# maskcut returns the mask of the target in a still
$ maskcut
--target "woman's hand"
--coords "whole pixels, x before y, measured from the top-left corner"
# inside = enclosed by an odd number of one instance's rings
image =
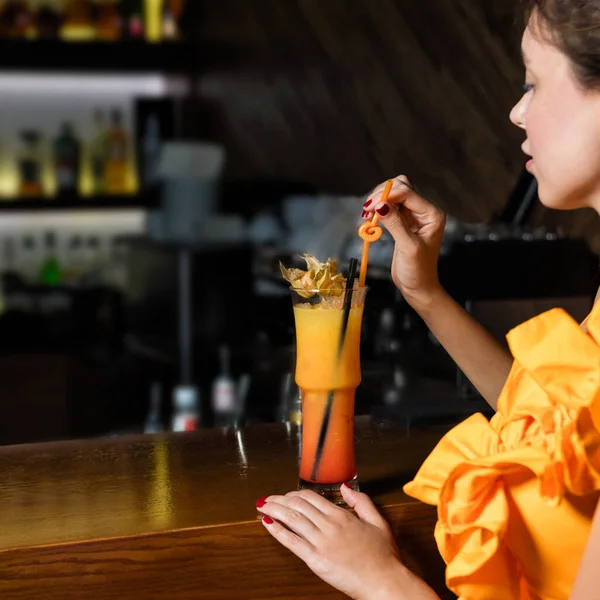
[[[348,505],[355,510],[357,517],[351,511],[338,507],[312,491],[296,491],[283,496],[272,496],[257,500],[257,508],[264,514],[263,523],[271,535],[305,562],[312,571],[329,584],[356,600],[383,598],[404,598],[404,595],[390,595],[402,582],[404,568],[400,562],[397,548],[389,526],[366,495],[352,490],[344,485],[341,492]]]
[[[387,203],[382,203],[381,198],[385,183],[378,186],[372,191],[363,207],[363,218],[371,219],[376,209],[382,222],[396,241],[391,271],[394,282],[408,302],[416,308],[415,304],[426,302],[441,289],[436,271],[445,224],[445,214],[427,201],[416,192],[405,175],[401,175],[395,178]]]

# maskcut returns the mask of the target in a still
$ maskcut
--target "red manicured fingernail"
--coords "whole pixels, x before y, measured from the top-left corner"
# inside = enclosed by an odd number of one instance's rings
[[[274,523],[273,519],[266,515],[265,515],[262,520],[267,525],[271,525]]]
[[[366,211],[362,211],[362,218],[367,218],[369,215],[370,214]]]
[[[346,488],[347,489],[351,489],[349,485],[348,484],[344,482],[342,485],[342,487]]]
[[[256,500],[256,506],[257,508],[261,508],[266,504],[267,498],[265,497],[261,497]]]
[[[372,201],[373,200],[368,200],[365,204],[364,202],[363,208],[367,208],[371,205]]]
[[[390,212],[390,208],[389,205],[385,204],[382,205],[382,206],[377,209],[376,209],[379,215],[381,216],[385,216]]]

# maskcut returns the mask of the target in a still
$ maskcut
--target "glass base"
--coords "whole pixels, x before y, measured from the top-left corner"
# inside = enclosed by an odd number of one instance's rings
[[[329,484],[309,482],[300,478],[298,481],[298,490],[310,490],[324,497],[333,503],[340,506],[346,506],[346,503],[343,499],[340,489],[341,485],[344,483],[355,491],[360,492],[357,475],[354,478],[346,482],[334,483]]]

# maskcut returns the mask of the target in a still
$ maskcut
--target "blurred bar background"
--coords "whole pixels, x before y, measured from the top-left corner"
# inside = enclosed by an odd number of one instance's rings
[[[508,112],[519,96],[523,78],[519,54],[518,1],[386,0],[221,0],[3,0],[0,9],[0,444],[185,429],[301,419],[298,391],[293,382],[294,345],[292,305],[277,262],[294,265],[303,251],[338,260],[342,269],[361,251],[356,233],[366,192],[386,178],[405,172],[424,194],[449,214],[439,271],[446,288],[501,339],[512,326],[549,307],[562,306],[581,321],[589,309],[597,286],[598,219],[592,211],[569,214],[551,212],[537,203],[535,181],[523,170],[522,133],[508,122]],[[362,345],[363,382],[358,391],[356,412],[406,423],[452,421],[487,407],[396,290],[388,274],[393,245],[386,236],[372,248]]]

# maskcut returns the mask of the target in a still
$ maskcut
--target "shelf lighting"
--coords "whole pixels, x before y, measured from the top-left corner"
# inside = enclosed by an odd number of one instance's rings
[[[72,95],[82,97],[128,96],[132,97],[139,96],[162,97],[166,95],[173,96],[182,96],[188,93],[189,85],[184,77],[173,75],[168,76],[157,74],[73,74],[41,72],[37,73],[0,73],[0,99],[4,96],[22,95],[59,96]]]
[[[74,229],[94,228],[98,230],[105,229],[114,229],[125,232],[141,233],[145,230],[146,216],[144,210],[130,209],[123,209],[117,212],[96,211],[92,210],[84,211],[54,212],[50,211],[46,212],[40,211],[2,214],[0,221],[0,237],[23,230],[31,231],[36,230],[42,231],[67,228]]]

